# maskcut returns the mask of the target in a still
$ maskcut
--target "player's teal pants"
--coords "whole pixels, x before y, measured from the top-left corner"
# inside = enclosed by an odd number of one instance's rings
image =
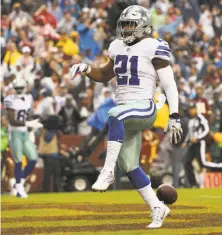
[[[153,100],[151,99],[148,101],[141,101],[131,102],[127,104],[119,105],[113,108],[109,112],[109,116],[113,116],[124,123],[124,141],[122,146],[120,152],[118,160],[120,168],[123,173],[126,173],[133,170],[139,166],[139,158],[141,149],[142,139],[142,131],[151,128],[156,118],[156,106]]]
[[[26,156],[28,160],[37,160],[37,155],[36,146],[31,140],[29,136],[28,132],[26,132],[12,131],[11,134],[10,141],[10,145],[11,151],[16,163],[21,162],[22,160],[23,155],[25,155]]]

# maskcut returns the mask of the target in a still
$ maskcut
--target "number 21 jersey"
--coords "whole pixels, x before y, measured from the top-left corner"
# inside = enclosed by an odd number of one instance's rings
[[[156,88],[157,74],[152,63],[152,58],[159,58],[165,60],[170,61],[170,49],[168,43],[160,39],[146,38],[131,46],[126,45],[123,41],[117,39],[112,42],[108,50],[109,57],[114,61],[114,71],[116,75],[117,83],[116,98],[117,104],[123,104],[134,101],[143,100],[147,100],[153,98],[154,93]]]
[[[5,108],[7,108],[15,110],[15,119],[19,121],[25,122],[28,116],[28,112],[32,107],[33,100],[32,95],[28,94],[26,94],[21,97],[14,95],[7,96],[4,100],[4,104]],[[11,126],[10,124],[10,130],[23,131],[27,131],[27,127],[25,126]]]

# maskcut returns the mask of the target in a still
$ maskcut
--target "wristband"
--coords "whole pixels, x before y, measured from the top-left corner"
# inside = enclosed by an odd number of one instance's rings
[[[172,113],[169,117],[172,119],[180,119],[180,117],[178,113]]]

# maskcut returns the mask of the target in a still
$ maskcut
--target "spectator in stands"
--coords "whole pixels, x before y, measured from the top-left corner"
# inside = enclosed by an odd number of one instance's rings
[[[161,27],[164,26],[165,22],[165,15],[163,13],[159,4],[157,4],[155,8],[154,10],[153,8],[152,15],[153,23],[152,23],[155,30],[157,30]]]
[[[65,134],[78,134],[78,126],[79,122],[83,121],[86,118],[82,118],[79,113],[75,105],[75,103],[72,96],[71,95],[67,95],[66,97],[65,104],[61,109],[59,113],[58,113],[60,121],[60,130]]]
[[[49,5],[48,9],[51,14],[56,18],[57,23],[61,21],[63,17],[63,13],[62,10],[58,4],[57,1],[53,1],[51,5]]]
[[[196,0],[176,0],[175,3],[175,5],[179,7],[181,10],[183,14],[184,23],[185,22],[187,22],[189,18],[193,18],[197,23],[199,21],[200,13],[200,9]]]
[[[78,54],[79,52],[79,50],[78,45],[71,40],[63,29],[62,30],[61,32],[60,30],[60,38],[56,45],[58,47],[62,47],[63,53],[68,56],[72,56]]]
[[[222,32],[222,11],[219,7],[215,6],[214,6],[212,10],[213,14],[213,21],[212,23],[216,36],[221,36]]]
[[[21,4],[18,2],[13,4],[13,10],[9,16],[9,18],[13,32],[17,30],[17,28],[22,28],[26,26],[30,23],[33,23],[33,20],[30,14],[26,12],[21,9]]]
[[[40,78],[37,76],[34,80],[34,84],[30,92],[32,95],[34,100],[38,100],[39,98],[40,92],[43,88],[41,84]]]
[[[203,87],[201,85],[197,85],[195,89],[196,91],[196,96],[193,100],[193,102],[195,102],[197,110],[197,112],[204,115],[205,116],[207,116],[208,115],[210,111],[210,107],[209,106],[208,101],[207,99],[203,97]]]
[[[94,59],[96,55],[98,55],[100,52],[99,46],[98,45],[94,39],[94,31],[91,27],[91,20],[90,18],[86,18],[82,23],[77,26],[77,30],[80,36],[80,49],[81,53],[85,54],[88,49],[88,52],[90,48],[90,53],[89,57],[90,59]]]
[[[69,11],[71,14],[73,18],[77,19],[79,16],[81,12],[81,9],[78,3],[78,0],[74,0],[71,2],[72,1],[67,1],[66,0],[67,4],[64,9],[64,13],[65,11]]]
[[[5,73],[10,72],[11,68],[12,70],[21,56],[21,54],[17,49],[16,44],[12,42],[10,42],[7,46],[7,50],[4,57],[3,62],[3,68],[5,72]]]
[[[63,17],[59,23],[58,23],[57,27],[57,31],[60,32],[61,30],[68,35],[70,35],[74,28],[75,28],[76,24],[76,22],[74,18],[72,18],[71,14],[68,10],[67,12],[64,12],[64,19]]]
[[[31,50],[28,46],[24,46],[22,49],[22,55],[19,59],[16,64],[20,66],[21,67],[21,71],[20,75],[22,79],[23,77],[27,82],[33,86],[35,74],[34,72],[35,72],[38,70],[40,70],[40,68],[34,59],[31,55]],[[15,70],[14,74],[15,73],[18,78],[18,75]]]
[[[38,116],[43,120],[47,120],[48,117],[55,114],[55,101],[53,95],[52,97],[52,92],[49,90],[44,88],[40,91],[40,95],[42,95],[42,97],[40,97],[41,100],[38,105],[34,112],[34,114]]]
[[[213,23],[213,19],[212,14],[209,8],[207,7],[206,7],[200,17],[200,21],[199,21],[202,26],[203,33],[207,35],[208,35],[208,37],[212,39],[215,35],[215,34],[212,23]]]

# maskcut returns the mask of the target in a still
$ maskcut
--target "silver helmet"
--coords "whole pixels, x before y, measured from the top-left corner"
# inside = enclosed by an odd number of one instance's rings
[[[147,9],[143,7],[136,5],[132,5],[125,9],[121,14],[119,19],[117,23],[117,38],[124,41],[124,43],[129,44],[142,37],[151,33],[152,29],[151,27],[152,25],[152,18],[150,10]]]
[[[24,79],[20,78],[15,78],[17,79],[13,80],[13,87],[15,91],[17,96],[23,96],[25,94],[26,90],[26,81]]]

